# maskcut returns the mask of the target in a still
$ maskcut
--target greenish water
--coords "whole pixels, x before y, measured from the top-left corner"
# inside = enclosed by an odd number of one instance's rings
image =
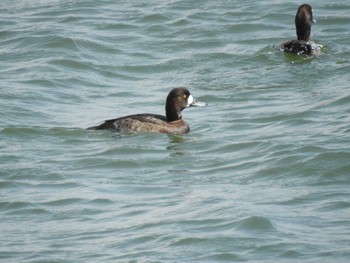
[[[0,260],[4,262],[303,262],[348,262],[350,258],[350,37],[350,3],[346,1],[311,1],[317,23],[313,25],[312,39],[323,46],[321,56],[308,58],[285,54],[278,50],[278,44],[295,37],[294,18],[299,3],[294,1],[94,1],[6,1],[0,1],[0,234]],[[181,136],[154,134],[119,136],[109,132],[85,131],[87,127],[98,124],[103,120],[130,114],[147,112],[163,114],[165,97],[171,88],[187,86],[195,97],[208,103],[209,107],[186,109],[182,114],[191,127],[191,133]]]

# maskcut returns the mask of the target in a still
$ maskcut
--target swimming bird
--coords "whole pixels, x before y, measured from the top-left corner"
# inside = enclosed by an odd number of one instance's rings
[[[182,119],[182,115],[181,113],[185,108],[195,106],[206,106],[206,103],[195,100],[187,88],[179,87],[181,88],[175,88],[170,91],[167,97],[165,106],[166,116],[154,114],[139,114],[131,115],[105,121],[100,125],[88,128],[90,130],[102,130],[107,129],[116,131],[122,134],[155,132],[173,134],[183,134],[189,132],[190,129],[188,124]]]
[[[312,7],[308,4],[303,4],[299,6],[297,13],[295,17],[295,24],[296,28],[297,40],[290,40],[285,42],[280,45],[281,50],[286,52],[290,52],[298,54],[307,54],[311,55],[319,52],[319,47],[315,43],[310,40],[311,29],[312,23],[317,22],[313,18],[313,14]]]

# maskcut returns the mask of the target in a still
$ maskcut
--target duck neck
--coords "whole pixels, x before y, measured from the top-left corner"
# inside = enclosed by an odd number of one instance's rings
[[[297,36],[299,41],[304,41],[306,42],[310,40],[310,38],[311,26],[305,26],[303,27],[297,27]]]
[[[300,41],[304,41],[306,42],[310,40],[311,26],[312,17],[308,17],[304,14],[297,14],[296,18],[295,19],[296,32],[298,40]]]
[[[181,112],[177,112],[176,110],[166,107],[166,117],[168,122],[171,122],[176,121],[180,119],[182,119]]]

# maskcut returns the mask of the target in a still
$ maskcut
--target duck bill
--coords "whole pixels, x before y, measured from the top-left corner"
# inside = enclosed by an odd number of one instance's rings
[[[203,107],[207,106],[207,103],[196,100],[195,99],[191,105],[190,103],[190,107]]]
[[[199,101],[192,97],[192,95],[190,95],[188,99],[188,103],[187,107],[205,107],[207,104],[204,102]]]

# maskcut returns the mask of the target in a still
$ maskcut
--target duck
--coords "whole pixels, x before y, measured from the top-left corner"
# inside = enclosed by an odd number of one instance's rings
[[[281,51],[289,52],[294,53],[299,55],[303,54],[310,55],[319,53],[319,47],[315,43],[311,41],[310,36],[312,23],[316,22],[313,17],[313,12],[312,7],[308,4],[301,4],[298,8],[295,18],[295,24],[296,28],[297,40],[290,40],[283,43],[280,46]]]
[[[207,105],[206,103],[198,101],[193,97],[188,89],[183,87],[175,88],[170,91],[166,99],[165,111],[166,115],[151,114],[147,113],[130,115],[113,119],[106,120],[101,124],[97,126],[89,127],[88,130],[110,130],[115,131],[121,134],[140,133],[164,133],[177,135],[187,133],[190,131],[190,126],[182,119],[182,111],[189,107],[203,107]]]

